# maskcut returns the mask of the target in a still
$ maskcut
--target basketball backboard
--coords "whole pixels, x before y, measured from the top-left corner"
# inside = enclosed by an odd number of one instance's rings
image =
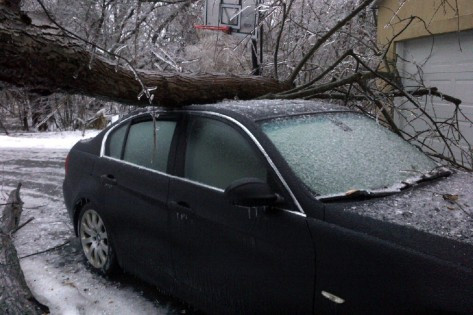
[[[227,26],[231,28],[232,34],[238,34],[254,38],[258,38],[258,12],[257,7],[261,0],[205,0],[205,10],[204,21],[205,25],[220,27]]]

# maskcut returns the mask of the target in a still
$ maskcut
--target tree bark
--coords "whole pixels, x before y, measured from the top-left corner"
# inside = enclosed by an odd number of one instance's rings
[[[0,129],[4,130],[5,134],[8,135],[9,135],[9,133],[7,129],[3,124],[2,120],[0,118]]]
[[[147,88],[156,87],[152,104],[171,107],[203,103],[210,103],[225,99],[250,99],[270,93],[276,93],[291,88],[292,84],[279,82],[273,79],[251,76],[236,76],[213,74],[177,74],[152,72],[139,70],[135,71],[122,60],[117,67],[117,60],[111,61],[96,51],[93,55],[84,48],[85,44],[78,39],[74,39],[62,29],[53,24],[49,18],[38,14],[17,12],[6,6],[0,5],[0,80],[45,95],[55,92],[62,92],[85,95],[124,103],[148,105],[149,102],[144,95],[139,101],[137,97],[143,90],[143,85]]]
[[[20,183],[17,189],[13,190],[10,194],[6,205],[3,211],[2,223],[0,226],[0,314],[43,314],[49,312],[48,308],[37,301],[32,294],[26,283],[13,242],[10,234],[14,233],[18,225],[22,210],[22,202],[19,193],[21,185]]]

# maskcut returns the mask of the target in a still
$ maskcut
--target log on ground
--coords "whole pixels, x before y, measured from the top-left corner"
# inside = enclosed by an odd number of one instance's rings
[[[49,309],[37,301],[32,294],[26,283],[20,264],[16,250],[13,243],[11,234],[13,234],[18,227],[23,203],[20,197],[20,191],[21,183],[17,188],[11,192],[3,212],[2,220],[0,226],[0,314],[42,314],[49,313]]]

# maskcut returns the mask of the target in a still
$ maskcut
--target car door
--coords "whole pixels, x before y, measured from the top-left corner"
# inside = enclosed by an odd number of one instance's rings
[[[190,117],[185,134],[179,148],[185,152],[178,164],[178,177],[171,179],[169,197],[173,245],[172,252],[177,279],[194,294],[185,298],[211,312],[227,312],[252,313],[257,312],[272,313],[288,312],[311,313],[314,282],[314,252],[305,216],[293,209],[290,201],[283,204],[280,209],[252,208],[233,206],[224,198],[224,188],[237,179],[251,177],[269,181],[275,189],[285,195],[280,189],[272,171],[262,154],[241,130],[220,119],[195,114]]]
[[[102,201],[106,219],[111,223],[113,240],[119,261],[123,268],[135,274],[152,282],[167,285],[172,278],[172,269],[170,257],[169,230],[167,204],[169,177],[167,173],[168,167],[172,160],[173,136],[180,119],[177,115],[161,115],[153,120],[150,115],[140,116],[131,120],[111,134],[106,143],[107,149],[104,155],[97,164],[95,172],[102,182]]]

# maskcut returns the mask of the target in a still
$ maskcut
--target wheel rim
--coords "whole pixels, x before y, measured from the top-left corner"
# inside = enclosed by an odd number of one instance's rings
[[[96,268],[101,268],[108,262],[109,248],[109,241],[105,226],[101,218],[97,212],[89,208],[83,215],[80,224],[80,235],[83,251],[89,263]]]

